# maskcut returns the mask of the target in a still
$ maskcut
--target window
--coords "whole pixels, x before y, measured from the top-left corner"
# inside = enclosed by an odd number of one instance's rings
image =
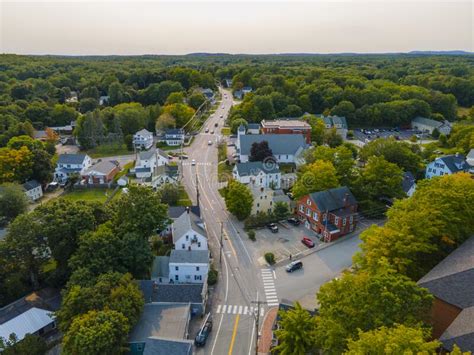
[[[311,204],[311,200],[309,199],[307,199],[306,204],[310,206]]]
[[[327,215],[325,212],[323,215],[323,221],[326,221],[327,219]]]
[[[335,225],[338,225],[339,219],[340,218],[336,216],[335,219],[334,223],[335,221]]]
[[[175,266],[175,271],[178,271],[179,269],[179,267],[177,266]]]
[[[189,240],[189,236],[187,234],[186,236],[186,240]]]
[[[350,219],[350,224],[354,223],[353,222],[353,217],[351,214]]]
[[[346,218],[343,218],[342,221],[343,226],[347,225],[346,224]]]
[[[201,247],[201,242],[198,242],[198,247]]]
[[[182,249],[185,249],[185,244],[183,242],[182,247]]]
[[[304,205],[300,205],[300,209],[299,207],[300,212],[304,213]]]
[[[196,266],[196,271],[200,271],[200,267],[198,266]]]
[[[311,216],[311,211],[308,207],[306,213],[307,216]]]
[[[272,206],[272,201],[270,201],[270,206]]]
[[[260,205],[258,202],[256,206],[258,207],[256,208],[260,207]]]
[[[177,275],[175,275],[175,280],[178,281],[179,280],[179,276]]]
[[[317,212],[313,212],[313,218],[316,222],[317,221],[319,220],[318,216],[318,213]]]
[[[194,279],[195,281],[199,281],[202,280],[202,276],[200,275],[194,275]]]

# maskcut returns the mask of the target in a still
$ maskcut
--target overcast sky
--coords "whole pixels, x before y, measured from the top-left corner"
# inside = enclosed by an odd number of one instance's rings
[[[185,1],[122,1],[112,0],[96,1],[80,0],[46,1],[0,0],[0,19],[1,25],[0,52],[24,54],[65,54],[78,55],[101,54],[183,54],[195,52],[262,53],[304,52],[309,53],[364,52],[404,52],[414,50],[461,50],[474,51],[473,36],[474,1],[452,1],[404,0],[395,2],[383,0],[269,1],[232,1],[228,0],[212,1],[189,0]]]

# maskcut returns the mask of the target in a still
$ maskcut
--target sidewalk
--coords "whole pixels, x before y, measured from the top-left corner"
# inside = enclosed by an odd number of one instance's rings
[[[258,347],[258,354],[269,354],[271,349],[273,337],[273,326],[275,322],[277,315],[278,311],[278,307],[272,307],[266,314],[260,331],[261,333],[259,340]]]

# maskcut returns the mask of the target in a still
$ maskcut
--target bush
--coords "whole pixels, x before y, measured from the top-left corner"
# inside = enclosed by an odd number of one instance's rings
[[[254,241],[256,240],[255,231],[252,229],[247,232],[247,233],[250,240]]]
[[[207,282],[209,286],[215,285],[217,283],[218,277],[218,271],[214,268],[214,264],[213,266],[212,264],[208,273],[208,277]]]
[[[269,252],[267,254],[266,252],[264,256],[266,261],[269,265],[273,265],[275,262],[275,257],[273,253]]]
[[[244,223],[244,228],[247,230],[251,230],[249,229],[264,227],[266,224],[277,221],[273,213],[258,212],[256,215],[252,215],[247,218]]]
[[[354,138],[354,134],[353,130],[349,130],[347,133],[347,138],[350,139]]]

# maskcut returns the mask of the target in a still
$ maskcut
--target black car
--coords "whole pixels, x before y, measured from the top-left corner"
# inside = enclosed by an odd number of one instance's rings
[[[210,314],[209,313],[203,326],[197,335],[194,342],[197,347],[201,347],[205,346],[208,337],[212,329],[212,320],[210,316]]]
[[[267,228],[273,233],[277,233],[278,231],[278,226],[274,223],[269,223],[268,225],[267,223]]]
[[[303,263],[300,261],[294,261],[292,262],[286,266],[286,272],[292,273],[292,272],[300,269],[303,268]]]
[[[297,226],[301,223],[300,222],[297,218],[295,218],[291,217],[293,218],[289,218],[288,217],[287,222],[295,226]]]

